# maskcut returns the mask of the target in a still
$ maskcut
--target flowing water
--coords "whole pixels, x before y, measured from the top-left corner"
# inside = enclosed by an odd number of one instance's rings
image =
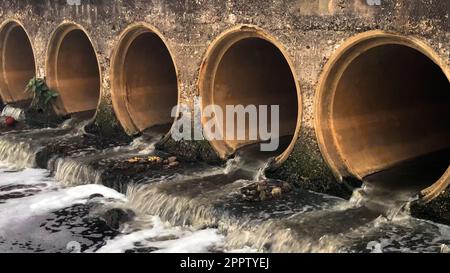
[[[289,187],[282,181],[268,180],[263,173],[270,165],[270,161],[256,158],[252,155],[252,146],[244,150],[222,167],[195,164],[167,170],[156,171],[134,183],[121,182],[121,192],[105,187],[113,177],[105,175],[109,165],[104,162],[121,162],[135,156],[147,157],[160,153],[154,148],[158,139],[152,134],[145,135],[128,145],[98,149],[94,147],[85,147],[72,153],[69,157],[55,157],[48,161],[48,170],[35,168],[36,154],[53,140],[58,138],[65,139],[84,134],[83,123],[56,128],[7,133],[0,137],[0,252],[228,252],[436,252],[445,251],[450,243],[450,227],[410,217],[408,213],[408,198],[383,208],[371,205],[373,186],[377,176],[367,180],[363,188],[355,191],[351,201]],[[271,198],[271,194],[283,189],[282,198]]]

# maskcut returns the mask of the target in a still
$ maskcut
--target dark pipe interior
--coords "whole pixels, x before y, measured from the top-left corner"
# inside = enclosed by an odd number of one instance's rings
[[[145,32],[134,39],[127,52],[123,69],[125,79],[123,88],[127,89],[126,90],[127,110],[135,126],[141,131],[152,128],[163,135],[169,131],[174,119],[171,115],[172,108],[177,105],[178,97],[177,76],[174,64],[168,49],[160,38],[155,33],[149,32]]]
[[[28,99],[31,96],[25,92],[25,87],[28,81],[35,76],[35,70],[36,72],[34,55],[31,43],[24,29],[18,25],[14,25],[10,27],[5,27],[5,30],[10,32],[1,36],[6,40],[3,41],[3,61],[2,68],[3,72],[2,85],[2,91],[6,102],[16,102]]]
[[[214,103],[219,106],[225,111],[226,105],[242,105],[245,107],[249,105],[254,105],[258,108],[261,105],[279,105],[280,109],[280,148],[274,153],[264,155],[267,156],[279,155],[288,147],[296,130],[298,114],[298,107],[297,92],[294,78],[289,65],[280,50],[271,43],[263,39],[257,38],[247,38],[237,42],[228,49],[221,60],[216,72],[214,80],[213,93]],[[248,131],[251,129],[247,120],[245,129],[246,135],[246,140],[225,139],[226,144],[234,150],[259,142],[250,140]],[[221,125],[223,132],[230,129],[237,131],[237,123],[235,120],[235,127],[231,128]],[[269,131],[271,121],[268,114]],[[257,131],[260,129],[253,127]]]
[[[59,99],[62,103],[66,113],[75,113],[96,110],[100,95],[100,78],[98,62],[94,49],[87,35],[81,30],[76,29],[68,33],[62,40],[57,57],[57,66],[56,75],[48,75],[56,78],[57,84],[56,88],[59,94]]]
[[[350,63],[340,79],[335,93],[332,116],[332,124],[337,146],[351,173],[377,183],[401,186],[404,182],[411,184],[420,184],[419,188],[431,185],[443,174],[450,164],[450,97],[449,82],[440,67],[419,51],[402,45],[383,45],[366,51]]]

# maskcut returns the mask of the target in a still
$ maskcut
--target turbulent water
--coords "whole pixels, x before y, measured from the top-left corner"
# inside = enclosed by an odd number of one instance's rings
[[[150,155],[155,152],[154,143],[142,137],[128,146],[112,148],[100,151],[86,149],[68,158],[55,158],[49,163],[51,171],[33,168],[34,156],[40,148],[41,141],[50,130],[59,137],[66,137],[74,131],[59,128],[32,131],[5,135],[0,138],[0,252],[340,252],[436,252],[447,251],[450,243],[450,227],[409,217],[406,203],[391,205],[391,211],[383,213],[366,205],[365,193],[367,188],[355,191],[353,198],[349,201],[317,193],[295,190],[278,200],[261,202],[248,202],[240,198],[241,190],[264,178],[265,163],[257,162],[258,167],[249,172],[245,155],[230,160],[224,167],[207,167],[190,171],[178,169],[170,174],[153,177],[139,184],[130,184],[122,194],[102,185],[102,172],[91,168],[90,163],[103,159],[120,160],[135,155]]]

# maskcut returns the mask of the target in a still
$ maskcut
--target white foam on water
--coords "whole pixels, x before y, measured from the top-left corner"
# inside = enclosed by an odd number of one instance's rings
[[[252,248],[247,246],[248,247],[245,247],[241,249],[234,249],[226,251],[228,253],[238,253],[236,254],[243,253],[261,253],[261,251],[257,249]]]
[[[39,169],[32,169],[14,170],[12,165],[0,163],[0,186],[18,185],[41,185],[41,191],[32,196],[15,199],[9,199],[4,203],[0,205],[0,237],[5,237],[19,227],[26,225],[29,221],[57,210],[67,208],[77,204],[86,204],[90,196],[94,194],[102,194],[105,198],[113,200],[116,207],[125,204],[127,200],[125,196],[112,189],[100,185],[92,184],[66,188],[52,178],[47,170]],[[103,247],[95,252],[105,252],[120,253],[132,249],[136,249],[135,243],[140,243],[145,247],[156,248],[158,252],[207,252],[210,247],[219,244],[223,240],[223,236],[219,235],[217,230],[211,229],[197,231],[181,227],[174,227],[162,222],[158,216],[148,216],[151,221],[146,220],[147,225],[134,230],[123,230],[123,234],[107,242]],[[37,230],[30,230],[30,232],[40,232]],[[91,249],[85,252],[92,252]]]
[[[368,238],[378,238],[367,243],[366,250],[375,253],[392,252],[415,253],[432,253],[439,252],[443,246],[450,242],[450,227],[429,221],[404,216],[390,220],[382,216],[375,220],[372,226],[360,230],[360,234]]]
[[[225,236],[220,235],[216,229],[208,229],[196,231],[192,231],[186,228],[177,227],[173,227],[166,223],[163,223],[159,217],[155,216],[151,220],[153,227],[146,229],[137,231],[119,236],[111,240],[107,241],[106,245],[99,249],[96,253],[123,253],[128,250],[135,249],[138,243],[140,248],[155,248],[154,253],[200,253],[209,252],[210,248],[221,244]]]
[[[148,141],[143,137],[138,137],[133,140],[131,144],[127,147],[126,148],[131,151],[132,150],[138,150],[138,154],[143,155],[151,154],[155,152],[156,148],[156,145],[157,141]]]
[[[320,252],[333,252],[342,250],[347,252],[358,251],[366,251],[375,253],[388,252],[437,252],[449,251],[447,246],[450,242],[450,227],[427,221],[415,219],[404,213],[398,214],[396,210],[394,217],[387,218],[380,216],[372,221],[342,234],[334,235],[324,235],[316,242],[317,246],[305,246],[306,250]],[[77,204],[85,204],[90,196],[94,194],[100,194],[106,198],[112,199],[114,204],[120,204],[125,207],[133,202],[132,194],[128,200],[124,195],[112,189],[96,184],[83,185],[67,188],[49,176],[48,170],[24,168],[18,171],[16,166],[0,162],[0,187],[12,185],[35,185],[38,190],[34,195],[15,199],[6,199],[4,204],[0,204],[0,237],[17,228],[27,224],[29,220],[57,210],[67,208]],[[157,216],[138,215],[138,217],[147,217],[151,219],[143,225],[136,226],[121,231],[121,235],[106,241],[106,244],[97,251],[93,248],[90,252],[107,252],[118,253],[130,250],[137,251],[149,251],[165,253],[181,252],[186,253],[200,253],[218,250],[222,250],[226,245],[226,238],[216,229],[207,229],[197,230],[191,227],[172,226],[164,222]],[[180,174],[158,179],[164,183],[191,178],[206,176],[232,171],[235,162],[231,162],[224,168],[216,167],[186,174]],[[339,211],[361,206],[361,200],[365,197],[359,192],[355,192],[351,202],[327,195],[320,195],[337,203],[330,208],[321,208],[324,210]],[[260,249],[231,245],[231,249],[226,251],[234,253],[247,253],[260,251]],[[279,234],[280,242],[292,239],[308,242],[306,238],[289,237],[290,234]],[[143,206],[152,199],[150,195],[138,200],[139,205]],[[0,194],[15,191],[21,191],[20,186],[15,190],[13,186],[13,190],[0,192]],[[304,205],[305,212],[311,209],[308,205]],[[137,219],[124,225],[134,225]],[[260,236],[258,240],[264,242],[266,237]],[[142,194],[141,188],[137,188],[136,193]],[[138,214],[145,209],[134,209]],[[237,230],[242,234],[243,230]],[[243,183],[238,181],[234,183]]]
[[[94,194],[101,194],[105,197],[125,201],[125,196],[109,188],[99,185],[86,185],[69,188],[61,188],[58,184],[53,181],[49,181],[46,183],[51,183],[51,187],[46,190],[35,195],[18,199],[9,200],[5,203],[0,205],[0,237],[5,231],[13,229],[28,219],[35,216],[47,213],[60,209],[66,208],[76,204],[83,204],[87,202],[87,198]],[[41,173],[40,178],[44,178]]]
[[[153,227],[146,229],[133,232],[119,236],[111,240],[107,241],[105,246],[104,246],[95,252],[100,253],[122,253],[130,249],[132,249],[136,246],[133,244],[140,242],[156,237],[156,236],[181,235],[181,231],[180,228],[173,228],[167,227],[163,224],[159,218],[155,216],[151,220],[151,224],[153,224]]]
[[[207,229],[194,232],[189,235],[176,240],[158,242],[152,245],[153,246],[161,248],[162,249],[154,252],[157,253],[181,253],[179,252],[188,253],[202,253],[209,252],[209,248],[221,243],[224,238],[222,235],[220,235],[216,229]]]
[[[367,249],[370,250],[371,253],[383,253],[383,244],[375,241],[372,241],[367,244]]]
[[[29,185],[46,183],[52,179],[48,177],[49,173],[47,170],[39,169],[35,169],[27,168],[17,172],[15,167],[11,165],[3,163],[0,163],[0,175],[1,177],[0,182],[0,186],[15,185]]]
[[[224,175],[225,174],[229,174],[237,170],[241,167],[242,163],[242,159],[241,156],[238,155],[228,160],[227,161],[223,170]]]

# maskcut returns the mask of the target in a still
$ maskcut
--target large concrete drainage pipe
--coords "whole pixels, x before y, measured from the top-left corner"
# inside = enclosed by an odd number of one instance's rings
[[[136,24],[125,30],[121,37],[113,55],[111,76],[112,86],[112,100],[116,115],[124,129],[131,135],[146,131],[151,131],[163,136],[169,132],[174,120],[171,114],[173,108],[177,106],[178,100],[178,85],[177,74],[174,61],[168,48],[160,33],[152,27],[145,24]]]
[[[99,65],[96,53],[89,37],[82,27],[72,23],[64,23],[56,29],[52,36],[48,49],[47,58],[47,82],[50,88],[59,93],[55,108],[58,114],[65,115],[79,113],[90,113],[94,116],[100,97],[100,93],[101,79]]]
[[[3,102],[8,103],[15,103],[29,100],[32,96],[28,93],[24,91],[28,81],[36,75],[35,56],[34,58],[33,48],[28,35],[23,26],[18,21],[8,20],[0,26],[0,92]]]
[[[270,116],[271,106],[276,105],[280,107],[279,120],[272,121],[279,123],[279,140],[280,146],[274,152],[257,150],[259,158],[275,158],[275,165],[282,163],[290,154],[299,135],[301,119],[301,108],[300,91],[292,63],[289,60],[288,55],[279,43],[263,31],[253,26],[238,26],[220,35],[212,44],[208,51],[200,73],[199,87],[203,110],[210,105],[217,105],[223,112],[223,119],[216,121],[219,136],[210,141],[212,145],[220,156],[225,158],[233,154],[240,149],[260,143],[261,139],[259,133],[257,138],[250,136],[250,131],[259,132],[260,126],[266,126],[270,132],[272,119],[268,118],[263,125],[258,112],[258,124],[250,124],[248,115],[245,124],[245,128],[236,128],[238,124],[236,119],[233,125],[226,122],[227,106],[240,106],[247,107],[253,105],[259,110],[259,106],[268,106],[268,115]],[[238,138],[237,131],[245,129],[245,138]],[[203,114],[202,121],[204,125],[212,120]]]
[[[432,199],[447,187],[450,181],[450,108],[449,71],[445,65],[429,47],[418,40],[377,31],[360,34],[346,43],[328,63],[320,83],[316,104],[316,129],[322,152],[332,168],[339,177],[352,177],[381,184],[392,189],[413,188],[424,193],[426,201]]]

